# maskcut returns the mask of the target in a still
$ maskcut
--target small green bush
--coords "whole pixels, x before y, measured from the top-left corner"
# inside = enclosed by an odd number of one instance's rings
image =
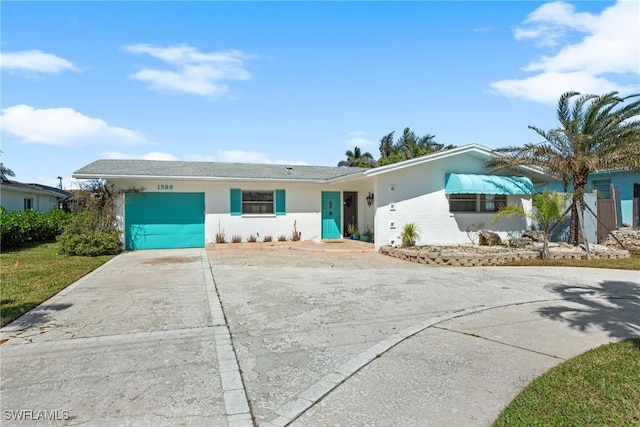
[[[59,248],[59,253],[67,255],[88,256],[113,255],[120,253],[122,249],[122,244],[120,240],[120,233],[116,231],[108,232],[92,232],[88,231],[80,234],[64,233],[58,237]]]

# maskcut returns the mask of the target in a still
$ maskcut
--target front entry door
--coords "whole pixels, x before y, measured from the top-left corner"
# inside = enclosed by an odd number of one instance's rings
[[[343,194],[343,203],[344,207],[343,220],[343,235],[346,237],[351,237],[347,230],[349,224],[358,225],[357,221],[358,217],[358,202],[357,198],[358,194],[357,192],[348,192],[344,191]]]
[[[340,222],[341,211],[340,192],[322,192],[322,239],[337,239],[341,238],[341,231]]]

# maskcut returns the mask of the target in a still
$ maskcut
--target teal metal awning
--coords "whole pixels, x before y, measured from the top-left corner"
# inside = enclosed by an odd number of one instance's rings
[[[445,194],[496,194],[519,195],[529,195],[534,193],[534,187],[532,182],[528,177],[469,174],[463,174],[449,173],[445,175]]]

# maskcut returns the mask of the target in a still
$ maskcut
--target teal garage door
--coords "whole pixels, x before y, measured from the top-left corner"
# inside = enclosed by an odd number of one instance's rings
[[[127,193],[125,200],[125,229],[126,249],[131,250],[204,247],[204,193],[161,193],[145,192],[143,193]]]

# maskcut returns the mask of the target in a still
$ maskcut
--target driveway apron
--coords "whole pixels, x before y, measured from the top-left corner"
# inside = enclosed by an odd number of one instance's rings
[[[221,360],[219,349],[230,344],[204,250],[131,251],[120,255],[3,329],[2,337],[9,340],[0,346],[2,360],[2,398],[3,422],[22,420],[27,424],[41,425],[42,420],[56,420],[67,425],[227,425],[245,419],[240,425],[247,425],[248,408],[242,407],[242,396],[236,396],[237,416],[229,418],[228,406],[235,404],[223,393],[220,366],[233,373],[234,358],[223,352],[228,360]]]
[[[247,394],[257,423],[262,426],[461,426],[490,425],[500,412],[533,378],[567,359],[599,345],[640,334],[640,277],[637,271],[570,268],[493,267],[479,268],[431,267],[405,262],[373,253],[312,253],[281,248],[274,251],[209,251],[209,257],[242,372]]]

